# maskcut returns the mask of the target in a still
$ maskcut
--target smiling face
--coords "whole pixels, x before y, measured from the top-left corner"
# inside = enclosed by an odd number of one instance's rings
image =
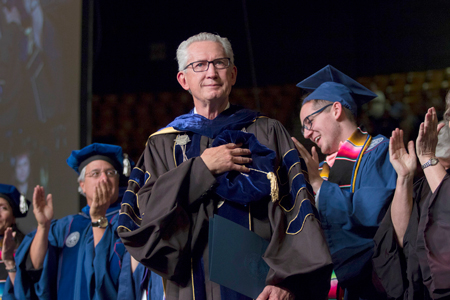
[[[186,90],[190,91],[194,99],[194,104],[196,101],[205,102],[209,102],[216,101],[220,103],[226,103],[232,88],[236,81],[237,69],[234,65],[230,65],[227,69],[216,69],[211,62],[207,71],[201,72],[194,72],[191,66],[186,69],[186,70],[178,72],[177,79],[181,86]],[[201,60],[212,61],[218,58],[222,58],[227,57],[221,44],[216,42],[208,41],[199,41],[191,44],[188,48],[188,64]]]
[[[305,121],[309,123],[306,118],[311,122],[308,127],[309,129],[304,128],[304,137],[311,140],[313,142],[320,148],[323,154],[331,154],[338,151],[341,138],[340,126],[337,120],[335,109],[335,103],[319,113],[313,114],[327,104],[315,105],[313,101],[308,101],[302,107],[300,113],[300,119],[303,127]]]
[[[94,197],[95,188],[102,180],[106,180],[108,188],[112,191],[111,193],[110,204],[114,203],[118,199],[119,189],[119,175],[117,174],[111,177],[107,176],[107,170],[114,170],[114,167],[109,163],[103,160],[95,160],[86,165],[85,177],[84,181],[79,182],[81,188],[86,196],[87,203],[90,207]],[[91,174],[95,174],[93,172],[97,173],[100,176],[92,177]]]
[[[5,231],[7,228],[12,226],[15,222],[15,217],[14,217],[12,209],[9,203],[6,199],[0,197],[0,235],[3,235]]]

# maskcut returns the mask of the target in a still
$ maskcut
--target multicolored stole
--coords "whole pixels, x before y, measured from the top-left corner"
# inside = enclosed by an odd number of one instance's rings
[[[325,180],[338,184],[341,189],[351,190],[351,192],[354,192],[354,185],[358,171],[362,156],[370,144],[372,139],[372,138],[367,132],[363,132],[359,127],[351,136],[351,137],[344,142],[339,149],[333,165],[331,169],[326,160],[323,164],[320,169],[320,176]],[[342,290],[335,275],[334,270],[333,272],[334,278],[331,279],[331,286],[328,299],[334,299],[341,300],[343,295]]]
[[[333,166],[331,169],[325,161],[320,169],[319,167],[321,177],[325,180],[338,184],[341,189],[351,189],[351,192],[354,192],[354,185],[358,171],[362,156],[369,145],[370,145],[372,138],[367,132],[363,132],[359,127],[351,136],[350,138],[345,141],[339,149]]]

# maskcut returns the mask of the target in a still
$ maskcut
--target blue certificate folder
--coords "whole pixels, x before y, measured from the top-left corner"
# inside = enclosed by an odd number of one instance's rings
[[[215,214],[214,218],[210,218],[209,223],[209,266],[210,280],[233,290],[251,298],[256,299],[263,290],[265,286],[265,281],[269,268],[262,256],[268,246],[269,242],[259,236],[246,228],[227,219]]]

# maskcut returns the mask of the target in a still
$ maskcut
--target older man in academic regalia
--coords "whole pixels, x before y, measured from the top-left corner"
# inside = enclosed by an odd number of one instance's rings
[[[37,230],[26,236],[16,254],[17,273],[14,288],[8,289],[5,299],[9,297],[17,299],[74,299],[78,300],[93,299],[117,299],[123,256],[126,250],[116,233],[117,221],[120,205],[120,193],[119,181],[130,173],[131,166],[120,146],[94,143],[80,150],[73,151],[67,161],[68,165],[78,173],[79,191],[86,196],[87,204],[80,213],[57,220],[53,220],[53,199],[51,194],[46,195],[43,187],[35,186],[33,198],[33,211],[38,224]],[[126,270],[131,277],[131,268]]]
[[[305,179],[303,162],[299,159],[289,135],[279,122],[262,116],[258,113],[230,104],[229,97],[232,87],[236,81],[237,72],[230,43],[227,39],[210,33],[200,33],[181,43],[177,52],[179,68],[177,79],[181,86],[192,94],[195,108],[190,112],[177,118],[163,129],[150,136],[142,156],[131,174],[128,189],[123,200],[118,231],[129,252],[144,265],[164,278],[166,283],[165,294],[166,299],[252,299],[233,288],[210,279],[210,258],[209,219],[218,215],[244,227],[268,242],[268,246],[263,254],[263,258],[268,267],[265,283],[253,298],[262,299],[291,299],[294,295],[300,299],[327,299],[331,269],[331,260],[317,216],[310,187]],[[225,281],[230,280],[238,284],[243,275],[233,269],[233,264],[227,271]],[[234,265],[242,265],[246,263],[244,255]],[[230,250],[239,247],[240,243],[230,246]],[[222,258],[227,259],[227,252]]]

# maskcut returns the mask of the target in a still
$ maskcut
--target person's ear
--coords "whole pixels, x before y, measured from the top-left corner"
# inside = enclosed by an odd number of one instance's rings
[[[184,71],[179,71],[177,74],[177,79],[179,83],[182,87],[183,89],[187,90],[191,89],[189,87],[188,81],[187,83],[186,75]]]
[[[80,181],[79,184],[79,185],[81,188],[84,194],[86,194],[85,189],[85,182],[84,181]]]
[[[233,64],[231,71],[231,80],[232,86],[234,86],[236,82],[237,76],[237,67],[234,65]]]
[[[332,106],[332,113],[333,117],[337,120],[341,119],[345,114],[344,109],[341,103],[339,102],[334,102]]]

